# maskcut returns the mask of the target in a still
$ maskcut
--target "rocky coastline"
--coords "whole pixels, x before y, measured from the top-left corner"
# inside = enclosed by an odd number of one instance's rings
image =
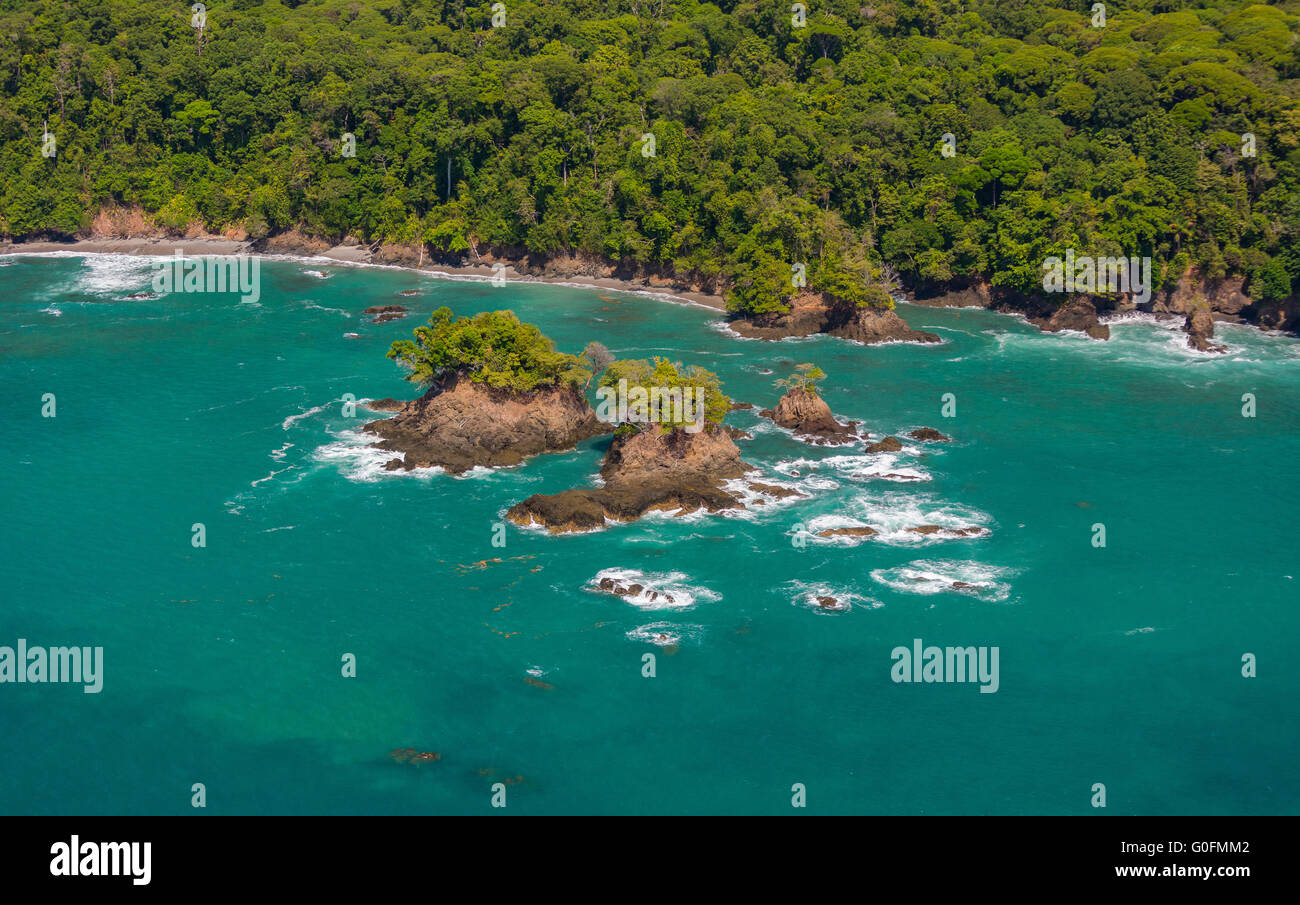
[[[401,454],[384,464],[387,470],[440,467],[455,475],[478,466],[492,467],[515,466],[534,455],[571,449],[584,440],[612,431],[612,427],[600,421],[577,389],[568,385],[546,388],[523,394],[496,390],[457,374],[417,398],[401,405],[393,417],[369,422],[362,429],[380,438],[375,447]],[[392,399],[370,404],[371,409],[391,410]]]
[[[291,229],[256,241],[240,233],[179,235],[157,230],[95,231],[84,237],[0,242],[0,254],[53,252],[167,255],[179,250],[205,254],[254,254],[316,257],[341,263],[383,265],[462,277],[504,277],[509,280],[559,283],[618,291],[647,292],[724,311],[723,286],[715,275],[684,274],[577,253],[539,254],[519,248],[479,246],[464,254],[439,253],[427,248],[390,243],[364,243],[348,236],[338,243]],[[1096,339],[1109,338],[1109,328],[1101,319],[1133,312],[1186,320],[1200,307],[1207,308],[1213,321],[1248,325],[1300,335],[1300,293],[1276,302],[1255,301],[1245,292],[1245,277],[1207,278],[1192,268],[1173,286],[1157,290],[1140,306],[1130,295],[1076,295],[1068,298],[1021,295],[978,280],[904,286],[902,298],[912,304],[930,307],[978,307],[1024,317],[1044,331],[1075,330]],[[795,298],[790,313],[759,321],[743,318],[728,319],[729,328],[745,338],[779,339],[824,333],[867,344],[887,342],[940,342],[935,334],[911,329],[895,311],[876,307],[847,312],[812,292]],[[1189,330],[1189,347],[1199,348]]]
[[[1140,303],[1130,294],[1071,295],[1063,303],[1059,297],[1027,296],[992,287],[986,282],[958,283],[950,285],[914,287],[904,295],[910,303],[931,307],[976,307],[1021,316],[1045,331],[1075,330],[1096,339],[1108,339],[1110,329],[1101,319],[1140,312],[1163,318],[1183,320],[1190,348],[1211,353],[1223,349],[1209,342],[1215,322],[1254,326],[1260,329],[1300,334],[1300,296],[1273,302],[1254,301],[1245,291],[1246,279],[1237,275],[1213,280],[1192,267],[1173,286],[1155,290],[1146,302]]]
[[[601,529],[609,522],[630,522],[656,510],[684,514],[703,510],[709,513],[744,507],[742,501],[722,486],[729,480],[742,477],[749,471],[729,433],[720,426],[711,424],[695,434],[679,429],[660,432],[654,427],[618,436],[611,442],[599,473],[604,486],[573,489],[556,494],[536,494],[510,508],[506,518],[520,526],[540,526],[554,534]]]

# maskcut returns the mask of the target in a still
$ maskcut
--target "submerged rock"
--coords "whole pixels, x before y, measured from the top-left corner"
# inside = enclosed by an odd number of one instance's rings
[[[926,536],[930,535],[941,534],[947,537],[970,537],[979,536],[986,533],[986,529],[980,527],[948,528],[936,525],[922,525],[904,529],[908,532]]]
[[[367,315],[373,315],[372,322],[376,324],[405,317],[408,309],[400,305],[383,305],[381,306],[372,306],[365,309],[363,313]]]
[[[382,438],[376,448],[404,453],[404,458],[390,460],[384,467],[389,470],[437,466],[458,474],[476,466],[514,466],[533,455],[570,449],[585,439],[611,431],[609,426],[598,419],[580,392],[569,384],[521,393],[494,389],[457,375],[429,390],[424,396],[406,403],[394,417],[368,423],[363,429]]]
[[[802,496],[804,495],[795,489],[756,482],[749,482],[748,486],[750,490],[780,499],[784,499],[794,496]]]

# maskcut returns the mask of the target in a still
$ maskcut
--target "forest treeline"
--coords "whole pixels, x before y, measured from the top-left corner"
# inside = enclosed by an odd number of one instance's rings
[[[1105,3],[1103,27],[1090,0],[828,0],[706,3],[689,0],[558,0],[471,4],[456,0],[215,0],[203,10],[171,0],[0,0],[0,233],[14,237],[84,234],[102,207],[139,206],[164,230],[239,228],[255,239],[291,228],[322,237],[426,244],[447,255],[487,246],[598,256],[726,287],[731,307],[756,313],[781,309],[798,290],[791,274],[803,263],[808,287],[860,302],[886,302],[891,281],[943,287],[979,280],[1026,293],[1040,286],[1043,259],[1065,252],[1152,257],[1156,279],[1167,285],[1193,265],[1207,278],[1243,274],[1254,298],[1284,298],[1300,280],[1300,6],[1213,0],[1120,0]]]

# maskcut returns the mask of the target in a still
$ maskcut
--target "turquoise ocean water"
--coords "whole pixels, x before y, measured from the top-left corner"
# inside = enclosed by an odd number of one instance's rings
[[[0,257],[1,644],[103,646],[104,690],[96,696],[70,685],[0,684],[0,813],[191,813],[191,785],[206,784],[208,813],[493,813],[491,784],[509,778],[507,813],[791,813],[791,786],[805,784],[809,813],[1300,813],[1297,773],[1297,462],[1300,458],[1300,341],[1222,326],[1229,356],[1194,354],[1175,330],[1138,321],[1115,325],[1110,343],[1042,334],[1015,319],[979,310],[899,307],[911,325],[940,333],[943,345],[862,347],[827,337],[772,343],[740,340],[719,329],[717,312],[642,296],[536,284],[499,287],[392,270],[279,260],[264,262],[258,303],[223,294],[127,299],[151,282],[149,260],[107,256]],[[597,339],[621,357],[661,355],[717,370],[732,398],[770,407],[793,364],[813,360],[830,374],[823,393],[835,412],[881,434],[937,426],[955,441],[884,456],[805,446],[746,411],[729,419],[755,436],[740,448],[765,480],[800,488],[810,498],[737,515],[656,519],[565,538],[507,527],[505,548],[493,547],[494,525],[515,501],[589,482],[607,441],[469,476],[387,474],[354,431],[375,415],[342,399],[413,395],[384,351],[442,304],[461,314],[510,307],[572,352]],[[974,684],[894,684],[890,651],[917,638],[928,644],[1000,647],[1000,690],[982,695]],[[606,569],[630,573],[692,604],[659,610],[585,589]],[[804,528],[867,523],[882,533],[866,542],[795,542]],[[938,541],[902,530],[917,524],[987,527],[986,537]],[[408,319],[373,326],[360,309],[395,302],[413,309]],[[387,752],[404,746],[441,753],[436,764],[397,765]],[[847,612],[825,613],[805,600],[816,591],[850,599]],[[1107,810],[1089,807],[1095,782],[1107,785]],[[956,417],[940,417],[942,394],[956,394]],[[1244,653],[1257,656],[1258,677],[1241,677]],[[357,656],[357,678],[341,677],[343,654]],[[1242,394],[1255,394],[1258,417],[1242,417]],[[207,547],[191,546],[192,524],[206,525]],[[657,653],[657,676],[642,677],[645,652]],[[56,395],[57,417],[41,417],[45,393]],[[662,633],[681,641],[666,649],[644,639]],[[1093,524],[1105,525],[1107,546],[1093,547]],[[939,590],[960,579],[978,591]]]

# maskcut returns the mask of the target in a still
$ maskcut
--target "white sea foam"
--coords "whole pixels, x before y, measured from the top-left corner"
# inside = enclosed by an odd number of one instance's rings
[[[366,483],[373,483],[388,477],[400,477],[404,476],[425,477],[445,472],[441,467],[386,470],[383,465],[394,458],[403,459],[404,453],[378,449],[371,445],[378,438],[361,432],[345,430],[335,435],[339,440],[320,446],[311,454],[314,460],[339,466],[348,480]]]
[[[287,417],[282,423],[282,429],[287,431],[296,423],[301,420],[323,411],[332,403],[327,403],[312,408],[298,414]]]
[[[684,610],[700,602],[708,602],[720,600],[722,596],[706,587],[684,583],[688,576],[680,572],[657,573],[625,568],[609,568],[601,571],[586,584],[586,590],[604,593],[613,593],[599,586],[602,581],[608,579],[616,586],[626,588],[639,584],[642,588],[635,594],[618,595],[620,599],[643,610]]]
[[[745,508],[744,510],[724,510],[724,512],[745,512],[755,514],[785,507],[808,499],[811,494],[804,491],[798,482],[767,478],[761,471],[753,470],[741,478],[731,479],[723,482],[722,488],[739,500]],[[755,483],[791,491],[796,495],[789,496],[754,487]]]
[[[52,305],[45,308],[41,309],[41,313],[46,313],[56,317],[62,316],[63,311]]]
[[[883,607],[883,603],[852,590],[823,583],[796,581],[788,582],[786,586],[792,593],[792,605],[809,609],[820,614],[830,614],[847,612],[855,608],[871,610]],[[834,598],[835,604],[823,605],[822,601],[828,598]]]
[[[698,643],[704,631],[704,627],[700,625],[685,624],[685,625],[666,622],[656,622],[641,626],[629,631],[625,635],[629,640],[657,645],[661,647],[678,646],[684,643]]]
[[[351,318],[352,314],[342,309],[319,305],[312,301],[308,300],[304,302],[304,307],[311,310],[319,310],[329,312],[338,313],[347,318]]]
[[[126,291],[146,291],[151,288],[154,271],[153,259],[129,256],[107,255],[93,255],[83,259],[82,271],[78,276],[78,289],[97,295],[119,295]]]
[[[823,459],[801,458],[779,462],[773,468],[786,476],[802,477],[805,471],[820,469],[829,469],[846,479],[854,481],[883,480],[907,483],[929,481],[932,477],[923,469],[918,466],[897,464],[901,455],[915,455],[920,451],[913,447],[905,446],[901,454],[885,453],[831,456]]]
[[[291,465],[285,468],[272,470],[269,474],[259,479],[252,481],[250,486],[255,487],[265,482],[272,480],[276,475],[294,470],[299,466]]]
[[[308,276],[323,280],[328,279],[331,275],[325,271],[310,269],[302,269],[300,272]]]
[[[989,517],[978,510],[928,497],[898,492],[889,492],[882,494],[862,494],[852,498],[842,511],[813,517],[805,524],[807,539],[814,543],[853,547],[866,542],[896,546],[923,546],[955,540],[988,536],[991,532],[987,525]],[[848,527],[870,527],[877,533],[871,536],[837,535],[825,538],[818,536],[822,531]],[[908,530],[925,526],[937,526],[940,530],[926,534]],[[979,529],[976,533],[966,534],[971,529]]]
[[[941,560],[937,561],[913,561],[905,566],[877,569],[870,573],[874,580],[896,591],[925,595],[947,592],[963,594],[994,602],[1004,601],[1010,593],[1010,585],[1002,579],[1008,576],[1005,570],[972,561]]]

